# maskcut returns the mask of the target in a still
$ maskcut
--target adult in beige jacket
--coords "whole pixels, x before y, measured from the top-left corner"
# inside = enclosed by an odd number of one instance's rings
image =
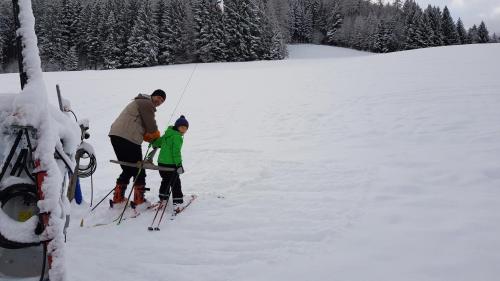
[[[118,160],[126,162],[135,163],[143,160],[141,144],[142,146],[143,141],[152,142],[161,136],[155,118],[156,107],[160,106],[165,100],[166,96],[165,92],[161,90],[156,90],[150,95],[139,94],[133,101],[129,103],[112,124],[109,134],[110,140]],[[144,196],[146,181],[145,182],[146,174],[144,170],[139,171],[138,168],[121,165],[122,171],[116,182],[112,204],[117,203],[121,203],[125,201],[125,191],[129,183],[131,178],[134,178],[134,195],[133,204],[139,205],[145,202]]]

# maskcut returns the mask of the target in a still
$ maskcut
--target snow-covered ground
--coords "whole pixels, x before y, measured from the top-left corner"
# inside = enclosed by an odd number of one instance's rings
[[[199,194],[197,201],[174,221],[166,220],[160,232],[149,233],[146,229],[152,219],[153,213],[146,213],[119,226],[88,227],[95,222],[112,217],[106,205],[101,206],[94,215],[87,215],[87,207],[74,207],[67,245],[69,280],[171,280],[184,281],[259,280],[418,281],[437,280],[448,281],[471,280],[496,281],[500,274],[500,91],[500,44],[425,49],[384,55],[345,54],[345,50],[321,46],[292,46],[290,59],[284,61],[199,65],[172,122],[182,112],[191,123],[184,147],[186,173],[182,176],[184,192]],[[97,200],[112,188],[120,168],[107,162],[115,158],[107,136],[110,124],[128,102],[139,92],[148,93],[157,88],[166,89],[167,100],[157,113],[160,126],[165,128],[195,64],[130,70],[47,73],[45,78],[55,103],[55,84],[59,83],[66,98],[70,99],[77,115],[90,118],[92,139],[99,162],[94,179]],[[18,92],[18,76],[0,75],[1,92]],[[160,178],[156,172],[148,172],[149,200],[156,200]],[[90,180],[83,180],[85,198],[89,200]],[[318,61],[318,52],[325,56]]]
[[[346,58],[358,56],[365,56],[370,55],[373,53],[358,51],[353,49],[343,48],[337,47],[333,48],[330,46],[320,45],[298,44],[288,45],[289,59],[293,60],[302,59],[321,59],[342,58]],[[315,49],[312,52],[311,48]]]

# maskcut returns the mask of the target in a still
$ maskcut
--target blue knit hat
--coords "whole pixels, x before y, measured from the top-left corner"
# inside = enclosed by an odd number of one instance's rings
[[[178,128],[181,126],[189,127],[189,123],[186,119],[184,115],[181,115],[179,119],[177,119],[175,123],[175,127]]]

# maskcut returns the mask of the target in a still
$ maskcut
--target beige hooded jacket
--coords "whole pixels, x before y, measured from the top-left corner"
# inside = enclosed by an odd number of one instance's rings
[[[118,117],[113,123],[108,136],[117,136],[128,140],[136,144],[141,145],[146,134],[153,134],[158,131],[157,122],[156,124],[155,115],[156,110],[150,95],[139,94],[132,102],[128,104]]]

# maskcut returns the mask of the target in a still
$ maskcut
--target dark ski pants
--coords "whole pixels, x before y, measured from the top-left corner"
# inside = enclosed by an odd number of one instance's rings
[[[173,203],[179,203],[177,204],[183,203],[183,196],[180,178],[176,171],[159,171],[160,175],[162,178],[159,195],[160,200],[168,200],[170,193],[170,188],[171,188],[173,199]],[[162,167],[176,168],[176,165],[167,165],[159,163],[158,165]]]
[[[114,150],[117,157],[117,160],[127,162],[136,163],[143,160],[142,151],[141,146],[131,142],[123,138],[116,136],[110,136],[112,146]],[[128,185],[131,178],[134,178],[136,185],[145,185],[146,174],[144,169],[138,174],[138,168],[125,166],[121,165],[122,171],[120,175],[117,180],[117,184]],[[137,179],[135,178],[137,175]]]

